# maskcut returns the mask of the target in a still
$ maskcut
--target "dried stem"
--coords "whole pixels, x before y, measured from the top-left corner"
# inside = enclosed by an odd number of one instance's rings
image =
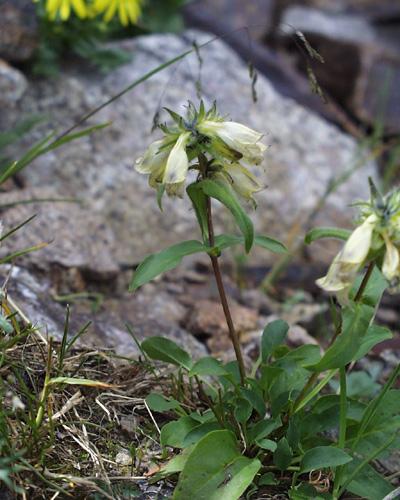
[[[244,385],[246,376],[244,363],[239,340],[237,333],[234,327],[232,318],[227,299],[217,256],[210,254],[210,257],[222,306],[226,320],[230,337],[235,351],[235,353],[239,368],[241,381],[242,385]],[[209,197],[207,197],[207,217],[210,247],[214,247],[215,243],[211,206],[211,201]]]

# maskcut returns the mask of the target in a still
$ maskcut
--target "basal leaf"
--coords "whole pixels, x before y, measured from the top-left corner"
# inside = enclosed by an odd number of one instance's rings
[[[204,376],[218,376],[227,375],[228,372],[226,371],[221,362],[216,359],[212,357],[205,357],[198,360],[193,366],[189,373],[189,376],[195,376],[193,375]]]
[[[177,400],[164,397],[162,394],[154,393],[150,393],[145,400],[150,409],[160,413],[181,408],[180,404]]]
[[[274,349],[279,345],[283,343],[286,337],[289,327],[285,321],[279,319],[269,323],[265,328],[262,335],[261,345],[262,361],[266,362],[273,352]]]
[[[147,339],[142,342],[141,347],[151,359],[167,362],[184,368],[190,370],[193,364],[190,356],[186,351],[179,347],[176,343],[169,339],[163,337],[155,336]]]
[[[198,423],[188,416],[183,416],[177,420],[168,423],[163,426],[161,430],[160,441],[162,446],[171,446],[177,448],[183,448],[183,444],[184,440],[187,435],[192,429],[198,425]]]
[[[330,467],[335,467],[346,464],[352,460],[352,457],[340,449],[332,446],[318,446],[307,451],[302,458],[300,466],[300,472],[303,473]]]
[[[241,455],[236,438],[232,432],[225,430],[212,431],[205,436],[195,445],[186,462],[173,496],[174,500],[221,500],[237,500],[252,482],[254,477],[262,465],[257,459],[250,459]]]

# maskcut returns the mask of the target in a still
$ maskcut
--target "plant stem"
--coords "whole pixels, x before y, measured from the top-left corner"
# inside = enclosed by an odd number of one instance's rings
[[[218,290],[229,333],[234,349],[239,369],[241,381],[241,384],[244,385],[246,376],[244,363],[239,340],[237,333],[234,327],[232,318],[227,299],[217,256],[210,254],[210,256]],[[211,199],[207,196],[207,218],[209,237],[209,243],[210,247],[214,247],[215,245],[214,231],[212,218],[211,203]]]
[[[338,447],[344,449],[345,445],[346,437],[346,425],[347,403],[347,397],[346,374],[346,367],[342,367],[340,370],[340,419],[339,436]]]
[[[311,375],[303,389],[297,398],[293,406],[292,414],[298,410],[300,405],[303,407],[301,404],[311,388],[318,379],[318,372],[316,372]],[[371,275],[374,268],[375,263],[373,260],[369,265],[362,281],[354,299],[355,302],[359,302],[361,299],[369,280]],[[341,332],[342,328],[341,321],[340,321],[335,333],[330,342],[328,346],[328,350],[331,347]]]
[[[354,299],[355,302],[359,302],[361,299],[367,285],[370,277],[374,268],[375,263],[373,260],[369,265],[360,286]]]
[[[344,450],[346,441],[346,428],[347,406],[347,397],[346,374],[346,366],[340,368],[340,411],[339,428],[339,432],[338,447]],[[342,482],[343,466],[338,466],[335,471],[335,476],[333,494],[333,498],[339,498],[338,493]]]

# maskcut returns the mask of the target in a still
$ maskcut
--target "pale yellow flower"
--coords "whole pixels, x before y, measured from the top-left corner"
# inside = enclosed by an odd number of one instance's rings
[[[178,136],[176,141],[172,145],[168,145],[167,139],[157,140],[150,145],[143,157],[138,159],[134,168],[140,173],[145,174],[149,174],[149,183],[152,187],[156,187],[161,184],[165,185],[167,194],[172,195],[181,195],[187,176],[189,164],[186,148],[191,136],[191,132],[184,132]]]
[[[250,170],[239,163],[226,163],[221,170],[216,173],[215,177],[221,179],[229,184],[240,197],[247,201],[253,201],[254,204],[253,194],[262,190],[264,187],[250,171]]]
[[[76,13],[77,16],[83,19],[87,17],[88,12],[87,10],[87,6],[84,0],[47,0],[45,7],[50,19],[54,20],[59,13],[61,20],[65,21],[69,18],[72,10]]]
[[[104,21],[109,22],[117,14],[122,25],[125,26],[136,23],[141,13],[141,8],[142,0],[94,0],[93,8],[94,12],[104,14]]]
[[[246,162],[257,165],[261,163],[265,152],[267,148],[261,141],[263,135],[237,122],[212,120],[204,120],[198,124],[197,129],[203,134],[211,137],[216,136],[226,144],[230,148],[240,153]]]
[[[377,221],[376,215],[372,215],[364,221],[362,225],[355,229],[346,242],[343,248],[334,259],[326,276],[317,280],[317,284],[326,291],[336,293],[345,291],[349,289],[354,281],[358,272],[363,265],[370,249],[373,231]]]

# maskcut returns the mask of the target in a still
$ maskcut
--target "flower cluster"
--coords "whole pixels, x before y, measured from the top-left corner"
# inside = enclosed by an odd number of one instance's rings
[[[372,194],[369,202],[358,204],[361,209],[359,225],[350,236],[342,249],[333,261],[326,276],[318,280],[317,284],[326,291],[338,293],[346,296],[360,270],[368,260],[377,262],[384,276],[394,288],[398,288],[400,281],[400,187],[383,197],[376,192]]]
[[[122,25],[135,24],[140,16],[142,0],[94,0],[88,3],[87,0],[46,0],[46,10],[50,19],[54,20],[59,15],[60,19],[64,21],[70,17],[72,11],[81,19],[90,17],[94,17],[100,14],[104,14],[104,21],[108,22],[118,14],[119,19]]]
[[[149,175],[149,183],[152,188],[164,187],[168,195],[182,195],[189,169],[197,170],[203,175],[229,184],[239,196],[247,200],[253,201],[253,194],[263,188],[255,176],[248,168],[253,165],[259,165],[262,161],[266,146],[260,142],[262,138],[261,134],[239,123],[228,121],[217,113],[215,104],[207,113],[202,101],[198,111],[191,102],[185,118],[168,109],[175,123],[172,127],[160,126],[164,134],[163,138],[152,143],[143,156],[137,160],[135,167],[138,172]],[[202,171],[204,167],[198,162],[199,155],[207,159],[207,172]]]

